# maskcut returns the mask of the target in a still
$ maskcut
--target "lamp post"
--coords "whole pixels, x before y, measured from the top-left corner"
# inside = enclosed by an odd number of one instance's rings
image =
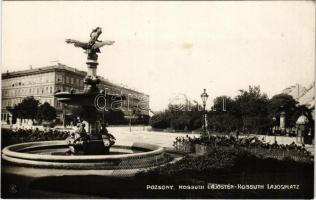
[[[276,143],[276,130],[275,132],[276,124],[276,118],[274,115],[272,119],[273,121],[273,129],[274,139],[274,143]]]
[[[132,114],[129,118],[129,132],[131,132],[131,127],[132,121],[131,123],[132,118]]]
[[[206,90],[205,88],[202,94],[201,93],[201,97],[203,104],[203,135],[206,136],[207,132],[206,127],[207,129],[206,125],[207,121],[206,123],[206,102],[208,98],[208,93],[207,95]]]

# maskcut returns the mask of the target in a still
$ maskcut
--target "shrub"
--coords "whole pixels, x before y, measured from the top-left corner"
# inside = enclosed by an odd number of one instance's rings
[[[15,131],[16,130],[5,129],[1,129],[2,135],[1,133],[2,148],[9,145],[26,142],[44,141],[53,140],[64,140],[69,136],[69,132],[65,131],[61,131],[53,130],[44,131],[28,129],[19,129]]]
[[[207,148],[210,149],[220,147],[230,147],[234,148],[243,149],[264,157],[278,157],[283,158],[287,156],[294,156],[298,158],[296,159],[303,160],[310,160],[311,156],[311,153],[301,146],[295,144],[294,142],[289,145],[285,145],[276,143],[270,144],[258,139],[257,137],[248,137],[238,138],[231,136],[216,136],[198,137],[200,138],[185,136],[187,137],[177,137],[173,144],[175,150],[180,151],[186,150],[190,149],[192,153],[195,145],[198,144],[205,145],[211,148]]]

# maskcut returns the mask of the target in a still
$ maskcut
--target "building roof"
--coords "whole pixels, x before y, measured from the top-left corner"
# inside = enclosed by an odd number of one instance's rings
[[[282,93],[290,95],[295,99],[297,100],[298,99],[305,94],[307,89],[301,85],[300,84],[297,84],[293,85],[284,89],[283,91],[282,89]]]
[[[305,94],[298,99],[300,105],[305,105],[310,108],[316,107],[315,106],[315,86],[313,83],[307,90]]]
[[[2,79],[7,79],[11,78],[24,76],[29,75],[38,74],[55,71],[61,70],[62,71],[74,72],[75,73],[84,76],[87,74],[85,71],[82,71],[75,68],[64,65],[60,63],[56,64],[58,65],[47,66],[38,68],[23,70],[2,73]]]
[[[87,74],[87,72],[79,70],[75,68],[64,65],[65,64],[58,63],[58,64],[50,66],[47,66],[38,68],[23,70],[11,72],[6,72],[1,74],[2,78],[2,79],[6,79],[18,77],[22,77],[22,76],[38,74],[56,71],[63,71],[72,72],[79,75],[84,76],[88,75]],[[137,93],[143,95],[150,96],[146,94],[120,85],[112,82],[105,78],[101,76],[99,76],[101,83],[129,91],[133,93]]]
[[[146,94],[135,90],[131,89],[127,87],[122,86],[118,84],[112,82],[107,79],[103,78],[105,77],[99,76],[99,78],[101,81],[101,83],[105,83],[104,84],[112,86],[116,88],[122,89],[133,92],[133,93],[137,93],[143,95],[150,96]]]

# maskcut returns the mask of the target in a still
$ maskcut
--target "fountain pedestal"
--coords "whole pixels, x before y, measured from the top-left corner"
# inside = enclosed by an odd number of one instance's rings
[[[108,154],[110,149],[110,146],[105,147],[104,142],[101,137],[101,139],[90,139],[88,142],[85,154],[90,155],[101,155]]]
[[[97,76],[98,57],[97,53],[100,53],[100,48],[105,45],[111,45],[115,42],[111,41],[99,41],[98,38],[102,32],[101,28],[98,27],[91,32],[89,42],[85,43],[70,39],[65,40],[68,43],[73,43],[76,47],[80,47],[85,50],[85,52],[87,55],[87,59],[86,63],[88,68],[87,75],[84,79],[84,89],[83,93],[78,94],[56,93],[57,100],[63,102],[67,101],[66,105],[67,104],[79,105],[83,110],[86,116],[84,120],[88,122],[88,137],[84,137],[80,138],[82,134],[79,133],[80,136],[78,140],[82,141],[83,148],[79,147],[78,149],[83,149],[83,153],[92,155],[108,154],[109,152],[110,146],[114,144],[114,142],[110,140],[110,137],[106,138],[103,138],[102,134],[107,133],[107,131],[101,133],[100,124],[101,119],[98,113],[96,102],[96,98],[100,95],[104,95],[106,94],[101,94],[97,84],[99,84],[100,80]],[[73,143],[76,145],[76,138]]]

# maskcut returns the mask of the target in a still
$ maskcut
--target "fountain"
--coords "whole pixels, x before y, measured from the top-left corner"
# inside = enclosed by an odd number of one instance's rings
[[[80,126],[76,132],[68,141],[70,149],[70,153],[75,154],[81,153],[90,155],[103,154],[108,154],[110,148],[114,143],[115,138],[106,130],[105,123],[100,129],[100,117],[98,117],[97,103],[98,99],[104,99],[104,104],[106,104],[106,97],[104,92],[100,92],[100,90],[96,85],[100,83],[100,79],[96,75],[98,63],[98,57],[97,53],[101,53],[100,48],[106,45],[112,45],[115,41],[99,41],[98,39],[102,32],[102,28],[98,27],[93,29],[90,35],[90,40],[86,43],[71,39],[67,39],[66,43],[72,44],[76,47],[84,49],[87,55],[87,62],[86,62],[88,70],[87,75],[84,80],[84,91],[79,93],[60,92],[55,94],[55,96],[60,102],[72,105],[79,105],[84,113],[89,113],[85,117],[85,119],[88,123],[88,135],[85,131],[84,124],[78,125]]]
[[[102,122],[96,101],[100,99],[104,99],[104,111],[107,105],[111,105],[111,100],[125,97],[111,95],[107,94],[98,88],[100,81],[97,75],[98,57],[97,53],[100,53],[100,48],[106,45],[112,45],[115,41],[100,41],[98,39],[102,32],[99,26],[91,32],[89,42],[86,43],[71,39],[67,39],[66,43],[72,44],[76,47],[84,49],[87,56],[87,63],[88,70],[87,75],[84,79],[84,88],[83,92],[57,92],[55,96],[57,100],[68,105],[72,105],[79,106],[85,114],[84,120],[88,122],[87,132],[84,123],[79,124],[77,130],[65,141],[50,141],[23,143],[9,146],[3,149],[2,156],[5,161],[16,164],[37,167],[67,169],[128,169],[143,168],[161,165],[169,161],[165,153],[163,148],[156,145],[141,143],[134,143],[130,146],[116,145],[114,136],[108,133],[104,121]]]

